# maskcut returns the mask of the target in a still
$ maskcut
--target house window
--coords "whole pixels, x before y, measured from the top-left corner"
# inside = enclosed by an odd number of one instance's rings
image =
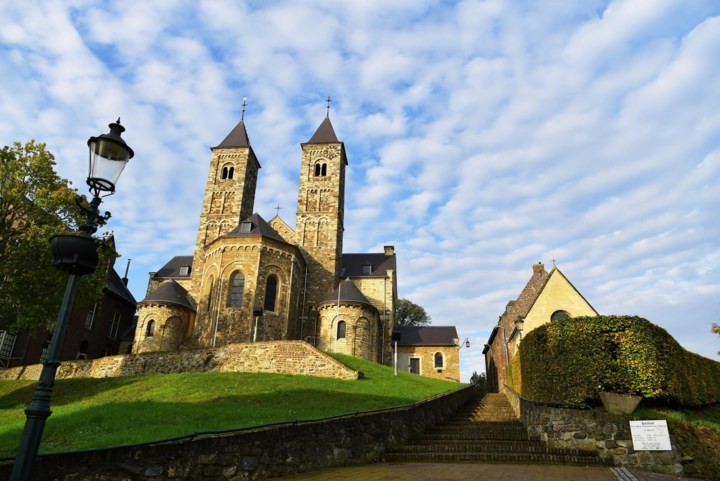
[[[238,271],[231,276],[229,297],[228,304],[231,307],[238,307],[242,306],[242,301],[244,286],[244,275]]]
[[[77,359],[87,359],[88,342],[89,341],[85,340],[81,342],[76,358]]]
[[[342,339],[346,338],[346,322],[344,321],[339,321],[337,328],[337,339]]]
[[[153,337],[154,333],[155,322],[154,320],[149,320],[146,329],[145,337]]]
[[[434,356],[434,364],[436,369],[443,369],[444,367],[444,360],[443,356],[441,352],[436,352]]]
[[[250,222],[241,222],[240,227],[240,233],[251,233],[251,232],[253,228],[253,224]]]
[[[182,276],[187,276],[190,274],[191,270],[191,266],[187,265],[185,266],[181,266],[180,268],[179,275]]]
[[[109,333],[109,337],[114,340],[117,339],[121,318],[121,312],[115,311],[112,319]]]
[[[372,273],[372,265],[370,264],[365,264],[362,266],[362,270],[363,274],[368,275]]]
[[[277,289],[278,279],[274,274],[268,277],[266,284],[265,296],[264,305],[264,310],[274,312],[276,305]]]
[[[95,315],[97,310],[97,303],[95,303],[92,308],[88,310],[85,321],[85,328],[92,331],[92,327],[94,322]]]
[[[563,310],[558,310],[553,313],[551,317],[551,321],[555,321],[562,320],[570,318],[570,314],[567,312]]]
[[[0,360],[8,360],[11,358],[16,336],[15,334],[4,330],[0,332]]]

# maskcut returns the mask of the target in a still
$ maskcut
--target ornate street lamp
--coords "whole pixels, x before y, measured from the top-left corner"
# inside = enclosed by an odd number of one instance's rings
[[[470,343],[469,338],[466,338],[460,345],[460,347],[470,348]]]
[[[88,207],[83,206],[78,196],[77,204],[86,216],[85,223],[80,227],[81,235],[54,235],[50,240],[53,263],[57,268],[69,273],[69,278],[47,355],[35,392],[29,405],[25,410],[26,421],[18,449],[10,481],[26,481],[30,479],[33,463],[38,451],[46,420],[51,415],[50,402],[57,369],[61,365],[59,357],[78,284],[81,276],[93,273],[98,265],[97,247],[100,241],[92,236],[110,217],[110,212],[99,215],[99,206],[102,202],[101,197],[112,195],[115,191],[115,185],[123,169],[134,153],[121,137],[124,127],[118,121],[110,124],[110,133],[88,139],[89,153],[89,171],[87,181],[93,198]]]

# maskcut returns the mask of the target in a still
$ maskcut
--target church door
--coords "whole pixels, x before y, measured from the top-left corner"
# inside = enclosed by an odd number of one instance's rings
[[[416,358],[411,358],[410,361],[410,372],[416,374],[420,375],[420,359]]]

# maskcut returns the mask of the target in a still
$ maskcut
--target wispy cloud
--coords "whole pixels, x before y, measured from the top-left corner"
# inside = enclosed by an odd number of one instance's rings
[[[129,8],[121,2],[70,0],[0,5],[3,26],[0,36],[0,137],[4,143],[32,138],[46,142],[57,156],[60,173],[82,187],[86,160],[85,140],[120,115],[136,155],[107,204],[122,255],[133,260],[131,287],[138,299],[144,296],[147,272],[157,270],[171,255],[192,253],[210,152],[238,122],[243,96],[248,98],[246,121],[251,142],[262,164],[255,209],[267,218],[280,203],[282,218],[294,225],[301,142],[307,141],[325,114],[325,97],[333,97],[331,117],[349,155],[345,242],[347,251],[380,250],[384,244],[395,244],[399,261],[400,295],[424,305],[437,325],[454,324],[474,345],[463,353],[463,378],[484,367],[479,351],[507,301],[517,296],[531,274],[531,263],[553,259],[599,312],[640,314],[668,329],[685,346],[712,358],[720,347],[708,328],[720,319],[720,230],[715,215],[720,203],[720,72],[720,9],[714,1],[634,0],[541,3],[503,0],[443,2],[269,2],[256,5],[208,0],[151,2]]]

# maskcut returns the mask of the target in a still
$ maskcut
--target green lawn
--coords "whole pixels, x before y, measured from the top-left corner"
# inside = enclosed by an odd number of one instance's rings
[[[675,408],[651,406],[645,407],[641,406],[632,417],[651,420],[663,419],[667,420],[669,429],[676,444],[680,446],[684,454],[693,457],[693,462],[684,465],[686,475],[706,479],[720,479],[720,404],[701,408]]]
[[[444,392],[460,388],[460,384],[441,381],[401,372],[395,377],[391,368],[355,358],[333,354],[340,361],[366,374],[363,380],[347,381],[324,378],[275,374],[229,373],[203,373],[136,376],[101,379],[70,379],[57,381],[52,400],[52,415],[47,421],[40,452],[55,452],[127,444],[179,436],[200,431],[231,429],[284,421],[303,420],[407,404]],[[35,385],[33,381],[0,381],[0,456],[14,455],[25,420],[24,409],[30,401]]]

